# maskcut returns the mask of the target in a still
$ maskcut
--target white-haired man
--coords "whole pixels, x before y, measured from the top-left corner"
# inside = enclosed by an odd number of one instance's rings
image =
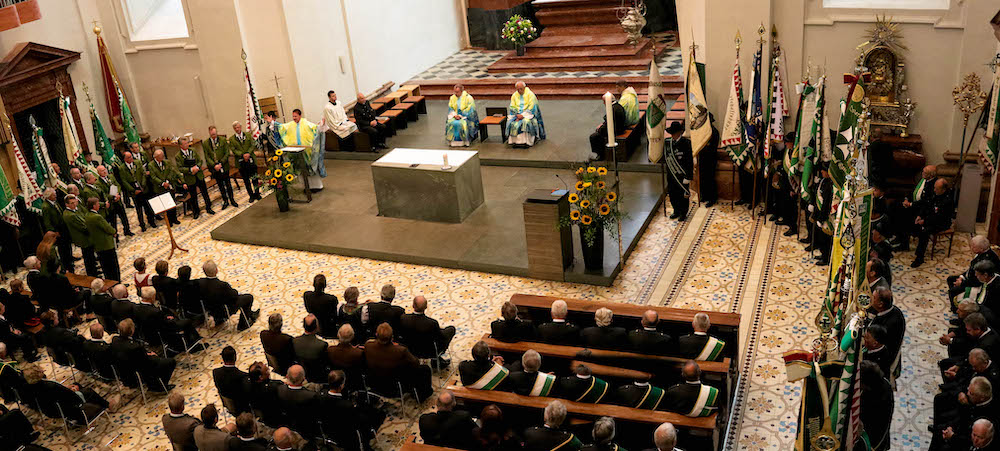
[[[681,357],[702,361],[716,361],[720,360],[724,357],[722,352],[726,343],[718,338],[708,335],[708,331],[711,326],[710,318],[707,313],[699,312],[694,317],[692,323],[693,333],[688,335],[683,336],[678,339],[678,350]]]
[[[1000,442],[994,442],[994,424],[990,419],[984,418],[980,418],[974,422],[971,431],[971,444],[970,451],[993,451],[1000,450]]]
[[[670,423],[663,423],[654,431],[653,440],[655,447],[644,451],[682,451],[675,447],[677,442],[677,432],[674,426]]]
[[[152,192],[150,196],[155,197],[167,193],[172,193],[177,189],[176,185],[180,175],[176,168],[171,164],[165,161],[165,152],[161,149],[156,149],[153,154],[153,161],[149,163],[146,167],[149,177],[149,181]],[[170,209],[167,213],[167,219],[172,224],[179,225],[180,223],[176,217],[176,209]]]
[[[517,81],[515,85],[515,91],[511,96],[510,103],[507,109],[507,118],[505,132],[507,142],[515,147],[532,147],[537,139],[546,139],[545,130],[537,97],[526,85],[523,81]]]
[[[189,147],[191,143],[189,137],[182,137],[177,140],[180,150],[175,157],[176,165],[180,174],[179,180],[181,186],[189,196],[188,200],[193,219],[198,219],[200,215],[200,210],[196,191],[200,191],[206,206],[205,211],[211,215],[215,215],[207,189],[205,178],[202,172],[205,167],[204,159]]]
[[[578,344],[580,339],[580,328],[577,326],[567,321],[568,309],[567,303],[563,300],[555,300],[551,306],[551,322],[539,325],[537,328],[537,335],[540,341],[548,343],[572,346]]]
[[[225,210],[231,203],[234,207],[238,207],[234,199],[233,190],[229,175],[230,167],[230,152],[228,141],[224,138],[219,137],[216,127],[213,125],[208,128],[209,134],[209,140],[204,143],[203,148],[207,165],[211,173],[212,179],[215,180],[220,191],[223,203],[221,209]]]
[[[99,178],[95,184],[108,201],[107,208],[107,219],[112,227],[116,229],[120,219],[123,230],[125,236],[133,236],[125,210],[125,206],[122,198],[123,194],[122,187],[117,180],[110,176],[108,168],[101,164],[97,168]]]
[[[254,299],[253,294],[241,294],[229,284],[217,278],[218,268],[214,261],[208,260],[203,265],[203,272],[206,276],[198,280],[199,291],[206,307],[218,323],[225,320],[238,309],[240,310],[238,330],[242,331],[248,328],[255,322],[259,315],[259,310],[251,310]]]
[[[56,241],[57,248],[59,253],[60,261],[64,270],[68,271],[72,270],[73,266],[72,244],[70,240],[70,235],[62,216],[63,208],[58,201],[57,196],[57,192],[54,188],[48,187],[43,192],[44,201],[41,206],[41,224],[44,232],[52,231],[58,234]]]
[[[588,347],[603,349],[625,349],[627,342],[627,333],[625,329],[621,327],[612,326],[613,316],[613,312],[607,308],[600,308],[595,313],[595,326],[587,327],[581,331],[581,336],[582,344]]]
[[[973,287],[978,287],[982,285],[980,281],[975,277],[974,266],[981,261],[991,261],[996,267],[1000,268],[1000,257],[992,247],[986,236],[978,235],[972,238],[969,244],[970,250],[976,254],[971,261],[967,270],[961,274],[949,276],[947,280],[949,292],[949,296],[954,302],[954,298],[962,294]]]
[[[544,425],[528,428],[524,434],[525,444],[528,449],[541,449],[557,451],[578,450],[583,447],[582,443],[572,432],[562,429],[563,424],[566,420],[567,412],[565,405],[560,401],[556,400],[549,403],[544,410],[543,417]]]

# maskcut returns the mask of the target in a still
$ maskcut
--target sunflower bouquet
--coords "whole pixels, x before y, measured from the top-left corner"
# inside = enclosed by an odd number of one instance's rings
[[[578,168],[575,173],[578,180],[571,189],[568,198],[570,205],[569,215],[560,218],[560,228],[575,225],[580,227],[582,239],[586,242],[588,246],[593,246],[596,239],[598,229],[603,229],[609,231],[613,237],[617,237],[617,224],[624,216],[615,204],[619,201],[617,193],[612,188],[605,179],[608,174],[607,168],[602,166],[588,166]]]
[[[288,197],[288,188],[298,177],[291,155],[286,155],[282,149],[276,149],[274,154],[266,158],[266,168],[263,178],[259,179],[258,183],[262,190],[273,190],[278,197],[285,196],[282,200],[287,201]]]

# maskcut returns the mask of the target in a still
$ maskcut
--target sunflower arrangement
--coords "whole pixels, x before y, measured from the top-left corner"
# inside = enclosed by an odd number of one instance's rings
[[[523,18],[521,15],[515,14],[508,19],[501,30],[501,38],[512,43],[516,46],[522,46],[529,41],[536,37],[537,30],[529,19]]]
[[[262,190],[274,190],[279,196],[283,195],[287,198],[287,188],[298,178],[298,174],[292,161],[289,155],[286,155],[280,148],[271,155],[266,158],[266,168],[263,178],[259,179],[258,183]]]
[[[578,168],[575,173],[578,180],[570,190],[568,197],[570,205],[570,215],[560,218],[560,227],[578,225],[581,229],[582,236],[588,246],[592,246],[597,236],[597,228],[608,230],[613,237],[617,237],[617,225],[625,216],[615,205],[618,200],[618,194],[612,190],[605,178],[609,173],[606,167],[587,166]]]

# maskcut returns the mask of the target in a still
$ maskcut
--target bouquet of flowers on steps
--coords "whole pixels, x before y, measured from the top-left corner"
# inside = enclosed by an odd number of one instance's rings
[[[536,37],[537,30],[529,19],[524,18],[516,13],[508,19],[501,30],[501,38],[514,44],[519,56],[524,54],[524,45],[528,42]]]

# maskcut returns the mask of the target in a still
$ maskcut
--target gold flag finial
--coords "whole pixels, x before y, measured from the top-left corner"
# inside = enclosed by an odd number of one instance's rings
[[[89,93],[89,89],[86,83],[81,83],[82,87],[82,88],[89,103],[93,103]]]
[[[100,36],[102,29],[98,24],[97,20],[92,21],[92,22],[94,26],[93,29],[93,33],[94,31],[95,35]]]
[[[246,49],[241,49],[241,58],[245,64],[247,60],[247,56],[248,56],[245,50]]]

